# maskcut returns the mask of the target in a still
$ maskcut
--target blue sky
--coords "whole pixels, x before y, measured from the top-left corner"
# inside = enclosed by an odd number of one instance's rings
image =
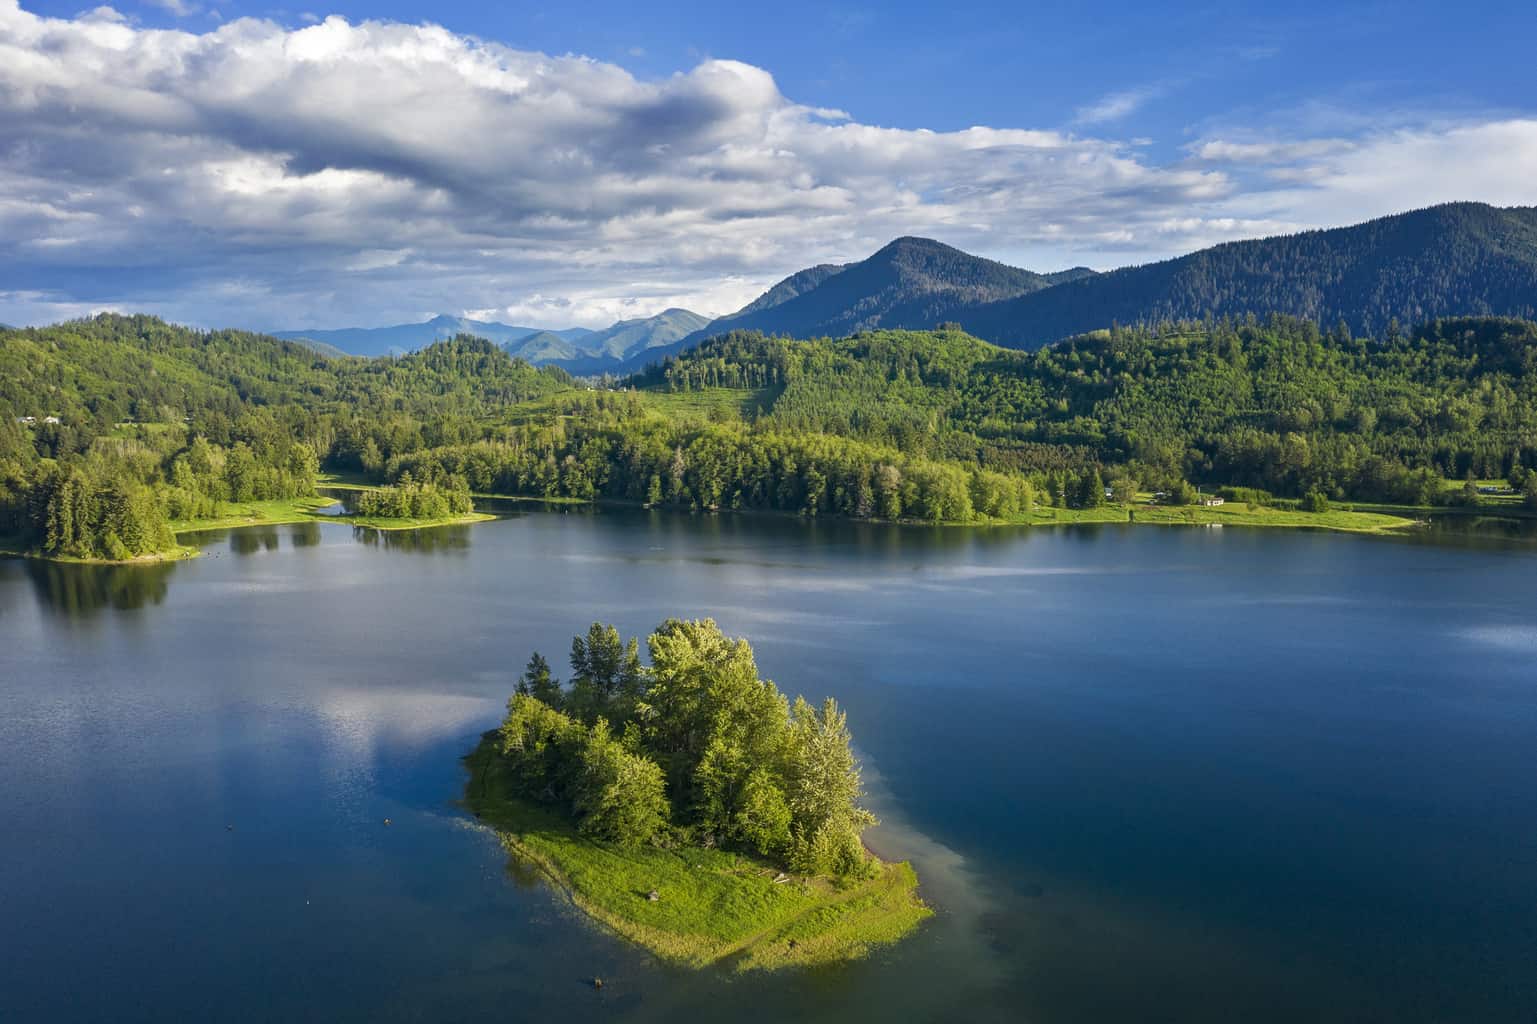
[[[1225,239],[1344,223],[1453,198],[1537,204],[1537,92],[1529,65],[1537,28],[1532,4],[907,4],[855,5],[339,3],[291,10],[216,0],[168,0],[87,11],[79,4],[0,1],[0,138],[0,226],[27,250],[0,259],[0,321],[34,322],[101,308],[146,309],[191,322],[276,327],[392,322],[446,309],[550,326],[596,324],[677,304],[723,313],[803,264],[860,258],[896,233],[920,233],[1037,270],[1082,263],[1101,268],[1161,258]],[[92,139],[122,157],[107,167]]]

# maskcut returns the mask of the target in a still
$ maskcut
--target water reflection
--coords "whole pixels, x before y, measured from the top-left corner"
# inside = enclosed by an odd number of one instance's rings
[[[138,565],[88,565],[26,559],[26,569],[40,603],[49,610],[69,619],[85,619],[105,609],[134,610],[150,605],[158,605],[166,598],[170,577],[177,567],[175,561]]]
[[[247,556],[262,552],[274,552],[280,550],[280,536],[277,526],[252,526],[230,531],[228,535],[228,543],[230,551],[237,556]]]
[[[295,548],[312,547],[320,544],[321,538],[320,524],[315,522],[304,522],[290,526],[290,543]]]
[[[1424,543],[1490,547],[1513,541],[1537,544],[1537,518],[1524,518],[1450,513],[1431,515],[1425,526],[1415,531],[1416,539]]]
[[[376,547],[392,552],[423,554],[462,554],[468,551],[471,541],[470,535],[471,527],[461,525],[399,530],[380,530],[363,526],[354,526],[353,531],[354,538],[367,546]]]

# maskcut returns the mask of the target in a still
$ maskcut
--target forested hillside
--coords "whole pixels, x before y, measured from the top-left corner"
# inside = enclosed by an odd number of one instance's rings
[[[1181,258],[1119,270],[966,312],[956,317],[971,333],[1008,347],[1029,348],[1115,324],[1151,324],[1175,320],[1285,313],[1330,326],[1341,322],[1358,334],[1382,335],[1394,320],[1405,327],[1441,317],[1469,315],[1537,317],[1537,208],[1500,208],[1464,202],[1429,208],[1349,227],[1219,245]]]
[[[927,457],[1037,474],[1098,468],[1133,473],[1141,482],[1166,487],[1182,479],[1209,485],[1243,485],[1295,496],[1315,489],[1332,496],[1423,504],[1435,497],[1440,477],[1505,477],[1537,460],[1537,326],[1523,320],[1451,319],[1371,341],[1340,329],[1323,333],[1309,321],[1273,318],[1107,331],[1031,353],[1000,349],[958,332],[868,332],[838,341],[799,342],[740,332],[717,338],[637,378],[650,387],[685,391],[713,387],[765,388],[776,396],[756,422],[760,431],[837,434]]]
[[[311,495],[323,459],[382,469],[385,450],[449,443],[480,435],[482,422],[506,407],[570,387],[570,378],[556,369],[535,370],[482,339],[456,338],[399,360],[328,359],[302,345],[238,331],[191,331],[148,317],[105,316],[46,328],[0,332],[0,531],[53,554],[122,559],[166,549],[169,522],[216,514],[221,503]]]
[[[53,555],[123,558],[165,549],[170,523],[217,516],[222,503],[310,495],[320,469],[357,473],[415,495],[414,486],[581,499],[610,498],[690,509],[765,509],[813,515],[964,521],[980,517],[1028,520],[1037,504],[1086,507],[1156,489],[1176,503],[1191,498],[1191,486],[1255,488],[1285,499],[1377,501],[1410,504],[1478,500],[1477,489],[1446,491],[1442,479],[1505,478],[1536,507],[1537,387],[1537,325],[1523,320],[1462,318],[1367,338],[1284,317],[1115,329],[1030,353],[998,348],[956,330],[864,332],[845,339],[801,342],[738,331],[716,338],[613,391],[584,388],[556,368],[536,370],[484,340],[457,337],[400,360],[327,359],[300,345],[240,332],[199,332],[144,317],[104,316],[49,328],[0,332],[0,532]]]

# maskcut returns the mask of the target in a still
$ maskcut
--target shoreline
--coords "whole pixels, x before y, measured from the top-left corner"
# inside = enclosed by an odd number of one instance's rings
[[[741,515],[913,527],[947,528],[1055,527],[1088,525],[1225,527],[1319,531],[1364,536],[1403,536],[1425,525],[1424,515],[1501,519],[1515,521],[1537,519],[1537,514],[1518,507],[1405,506],[1360,503],[1319,513],[1268,508],[1233,501],[1218,507],[1154,505],[1107,505],[1092,509],[1041,508],[1029,517],[934,521],[902,518],[815,516],[773,509],[687,509],[653,505],[621,498],[580,499],[472,491],[476,499],[571,508],[622,508],[696,515]],[[338,523],[387,532],[484,523],[500,518],[496,513],[475,511],[459,517],[427,520],[392,520],[346,515],[323,515],[317,510],[336,504],[336,499],[315,496],[245,503],[234,506],[249,511],[201,520],[173,520],[171,527],[175,536],[219,530],[313,522]],[[181,544],[174,550],[119,561],[48,555],[0,543],[0,556],[79,564],[104,565],[154,564],[200,557],[198,548]],[[320,488],[361,492],[377,485],[323,479]]]
[[[246,510],[244,514],[234,513],[201,520],[173,520],[169,526],[178,540],[185,535],[231,529],[299,524],[311,522],[344,524],[383,532],[395,532],[447,526],[470,525],[492,521],[498,518],[495,514],[473,511],[464,515],[439,519],[387,519],[349,515],[324,515],[317,510],[337,504],[336,499],[317,496],[229,504],[231,508]],[[198,546],[179,544],[173,549],[120,560],[53,555],[0,542],[0,557],[25,558],[64,564],[119,566],[149,565],[200,558],[202,552]]]
[[[1418,527],[1422,522],[1398,512],[1440,513],[1440,509],[1388,511],[1389,506],[1332,510],[1318,513],[1250,506],[1242,502],[1231,502],[1219,507],[1154,505],[1105,505],[1091,510],[1042,507],[1032,515],[1007,518],[989,517],[967,520],[888,519],[879,517],[811,516],[786,510],[730,508],[697,509],[654,505],[628,499],[600,497],[590,499],[473,492],[472,497],[501,501],[571,507],[621,508],[672,512],[689,515],[731,515],[762,516],[803,520],[937,528],[987,528],[1080,525],[1239,526],[1317,530],[1364,535],[1391,535]],[[364,489],[359,485],[324,484],[345,489]],[[1499,511],[1482,513],[1500,518]]]
[[[860,959],[903,938],[934,912],[918,897],[918,880],[909,862],[872,861],[872,877],[853,881],[789,875],[772,864],[743,854],[699,847],[621,849],[583,837],[556,811],[512,797],[500,784],[492,731],[463,759],[468,775],[463,805],[482,827],[493,833],[507,853],[535,870],[567,902],[601,929],[640,947],[668,964],[695,969],[721,966],[737,972],[831,965]],[[655,902],[644,895],[649,889],[663,894]]]

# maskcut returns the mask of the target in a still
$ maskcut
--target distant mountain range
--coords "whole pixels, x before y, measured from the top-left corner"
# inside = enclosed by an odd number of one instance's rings
[[[675,308],[649,318],[622,321],[602,331],[549,331],[442,316],[422,324],[380,328],[278,333],[360,355],[409,350],[460,332],[486,337],[533,364],[556,364],[575,374],[627,374],[728,330],[752,330],[798,338],[838,337],[877,327],[922,329],[953,321],[977,337],[1008,347],[1033,349],[1060,339],[1113,326],[1280,312],[1331,326],[1341,320],[1356,333],[1379,334],[1395,319],[1405,326],[1443,317],[1477,315],[1537,318],[1537,208],[1503,208],[1458,202],[1386,217],[1354,226],[1217,245],[1179,258],[1101,273],[1083,267],[1046,274],[1015,268],[924,238],[900,237],[859,263],[816,265],[789,276],[737,312],[713,320]]]
[[[544,359],[578,375],[591,375],[619,371],[619,367],[634,364],[642,365],[653,360],[647,353],[663,348],[670,349],[683,339],[707,327],[711,322],[709,318],[684,309],[670,308],[652,317],[619,321],[610,327],[590,334],[571,344],[571,353]],[[510,353],[537,364],[542,360],[515,347],[508,347]]]
[[[659,346],[669,346],[711,323],[708,318],[684,309],[670,308],[652,317],[622,320],[600,331],[578,328],[550,330],[442,315],[424,322],[372,328],[349,328],[272,332],[275,337],[300,342],[325,355],[399,356],[456,335],[469,334],[495,342],[511,355],[536,365],[555,364],[579,374],[599,374],[641,357],[646,351]]]
[[[271,332],[274,337],[310,343],[318,343],[351,355],[369,356],[402,355],[458,334],[470,334],[504,345],[525,341],[535,335],[551,333],[566,341],[574,341],[594,332],[583,328],[572,328],[547,333],[539,328],[516,326],[444,314],[424,322],[372,328],[349,327],[334,329],[293,330]]]

